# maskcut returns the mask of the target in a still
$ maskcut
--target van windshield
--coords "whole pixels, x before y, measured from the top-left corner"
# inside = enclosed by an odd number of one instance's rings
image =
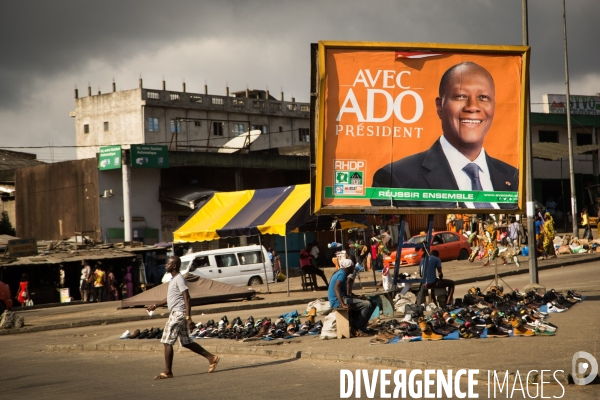
[[[262,254],[260,251],[253,251],[251,252],[238,253],[239,260],[241,265],[246,265],[250,264],[263,263]]]
[[[235,254],[225,254],[221,255],[215,255],[215,260],[218,268],[225,267],[234,266],[238,265],[238,263]]]

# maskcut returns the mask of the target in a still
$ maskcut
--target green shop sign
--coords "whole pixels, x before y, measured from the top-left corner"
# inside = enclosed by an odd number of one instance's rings
[[[132,167],[141,168],[169,168],[168,150],[167,146],[157,145],[131,145],[131,163]]]
[[[113,146],[108,146],[100,147],[98,166],[98,170],[104,170],[121,169],[121,145],[115,145]]]

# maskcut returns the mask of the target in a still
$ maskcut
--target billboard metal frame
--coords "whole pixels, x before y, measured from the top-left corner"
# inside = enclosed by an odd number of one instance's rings
[[[427,51],[438,51],[460,53],[517,55],[521,57],[521,76],[519,122],[519,152],[518,156],[519,176],[517,209],[505,210],[497,210],[497,212],[513,214],[524,213],[526,200],[525,195],[525,137],[528,107],[528,87],[530,47],[519,45],[491,45],[385,42],[356,42],[334,41],[321,41],[311,44],[311,133],[310,137],[311,179],[311,209],[313,213],[320,214],[440,214],[452,212],[463,212],[475,209],[456,208],[448,209],[436,208],[346,205],[342,206],[323,205],[324,188],[323,184],[324,154],[325,106],[326,78],[326,51],[332,49],[354,50]],[[491,210],[482,210],[478,209],[477,213],[495,213]]]

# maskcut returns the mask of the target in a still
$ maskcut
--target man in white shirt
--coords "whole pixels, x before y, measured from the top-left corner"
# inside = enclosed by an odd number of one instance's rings
[[[436,100],[436,109],[441,121],[443,135],[426,151],[409,156],[384,166],[375,173],[372,187],[392,188],[479,191],[518,191],[518,170],[509,164],[489,156],[483,147],[484,140],[493,120],[495,109],[495,88],[493,79],[486,69],[472,62],[463,62],[452,67],[445,72],[440,81],[439,96]],[[378,206],[449,208],[516,209],[518,205],[509,203],[492,203],[453,201],[444,202],[432,201],[406,201],[391,199],[389,200],[371,200],[372,205]]]
[[[165,365],[165,370],[153,378],[159,380],[173,378],[172,368],[173,356],[173,345],[178,337],[182,346],[207,359],[209,363],[209,373],[213,372],[220,360],[219,356],[212,354],[196,343],[190,337],[190,331],[194,324],[191,318],[191,305],[188,287],[186,281],[179,271],[181,264],[181,258],[174,256],[169,258],[165,266],[166,272],[172,274],[172,279],[168,282],[167,297],[165,301],[150,306],[147,310],[152,312],[161,306],[167,305],[170,312],[170,315],[164,329],[161,341],[164,345]]]

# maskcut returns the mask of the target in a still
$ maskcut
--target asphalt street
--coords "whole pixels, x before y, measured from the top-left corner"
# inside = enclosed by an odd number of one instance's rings
[[[216,374],[206,375],[207,362],[184,349],[175,353],[174,380],[157,381],[150,379],[163,369],[163,356],[158,341],[146,340],[118,341],[118,336],[124,331],[164,325],[165,320],[161,319],[1,336],[3,373],[0,377],[1,398],[20,399],[25,397],[58,398],[123,398],[128,397],[162,398],[180,395],[202,398],[250,399],[277,396],[294,399],[310,396],[327,399],[340,398],[340,369],[374,369],[375,365],[352,362],[314,359],[320,355],[351,354],[394,357],[437,365],[453,365],[458,367],[503,370],[561,369],[570,372],[572,355],[577,351],[587,351],[600,361],[600,320],[597,316],[600,309],[600,261],[539,272],[540,281],[548,287],[558,290],[573,289],[589,297],[565,313],[552,315],[550,321],[559,326],[558,335],[551,337],[424,342],[370,346],[368,338],[322,341],[315,337],[298,339],[283,343],[244,343],[214,339],[199,341],[211,350],[223,345],[265,347],[303,352],[307,357],[296,359],[283,359],[225,353]],[[49,351],[46,346],[60,344],[118,344],[125,343],[151,342],[159,347],[155,351]],[[230,320],[238,315],[244,319],[251,314],[256,318],[266,316],[275,317],[294,308],[303,313],[303,306],[286,306],[241,311],[227,316]],[[600,385],[581,386],[568,385],[562,398],[575,399],[596,399],[600,397]],[[503,285],[522,288],[528,282],[527,275],[515,275],[504,278]],[[561,397],[562,389],[560,385],[546,385],[543,395]],[[221,313],[194,316],[197,321],[222,318]],[[477,388],[481,398],[488,398],[487,387],[481,381]],[[457,295],[463,295],[471,285],[462,285],[457,288]],[[476,284],[483,289],[490,282],[486,280]],[[69,306],[60,310],[60,318],[64,318]],[[50,316],[59,309],[45,309]],[[523,398],[519,391],[512,398]],[[90,312],[100,312],[89,305]],[[45,310],[30,310],[41,314]]]

